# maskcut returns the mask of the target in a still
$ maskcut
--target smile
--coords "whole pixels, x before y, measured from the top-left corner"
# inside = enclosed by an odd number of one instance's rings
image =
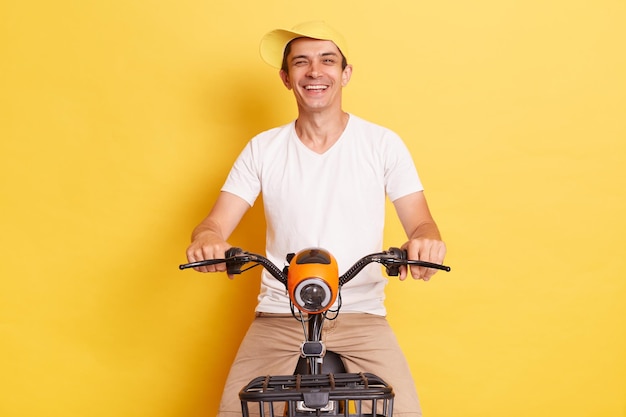
[[[308,85],[304,87],[304,88],[309,91],[322,91],[327,89],[329,87],[325,85]]]

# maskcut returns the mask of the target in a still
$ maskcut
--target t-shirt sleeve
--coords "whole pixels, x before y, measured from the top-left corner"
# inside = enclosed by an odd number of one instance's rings
[[[386,142],[385,169],[385,187],[387,195],[392,202],[400,198],[415,192],[423,191],[423,186],[410,153],[405,144],[399,136],[393,132],[389,132]]]
[[[227,192],[231,193],[245,200],[252,207],[261,190],[261,185],[255,161],[255,154],[252,140],[245,147],[240,154],[233,165],[221,190]]]

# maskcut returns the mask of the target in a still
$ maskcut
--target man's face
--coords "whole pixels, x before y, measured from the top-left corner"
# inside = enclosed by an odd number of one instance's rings
[[[342,70],[342,55],[336,45],[330,41],[303,38],[294,40],[291,44],[291,50],[287,58],[288,73],[281,70],[280,74],[284,84],[288,89],[292,89],[296,98],[300,111],[319,111],[331,108],[341,109],[341,91],[350,79],[352,69],[350,65]]]

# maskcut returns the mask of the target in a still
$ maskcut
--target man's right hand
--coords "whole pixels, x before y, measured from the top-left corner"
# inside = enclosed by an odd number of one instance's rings
[[[221,192],[216,202],[208,216],[195,228],[192,234],[192,242],[186,252],[187,258],[189,262],[195,262],[212,259],[221,259],[225,257],[225,252],[232,247],[226,240],[231,234],[245,213],[250,207],[246,201],[235,195],[227,192]],[[220,264],[194,268],[197,272],[222,272],[226,271],[226,266],[224,262]]]
[[[189,262],[196,262],[204,260],[224,258],[225,257],[225,253],[231,246],[229,243],[215,236],[210,232],[204,232],[195,236],[193,241],[187,249],[186,254]],[[199,272],[226,272],[226,266],[224,262],[219,264],[193,268]]]

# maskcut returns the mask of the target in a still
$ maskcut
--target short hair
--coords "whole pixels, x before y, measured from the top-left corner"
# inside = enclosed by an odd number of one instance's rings
[[[304,37],[297,37],[299,38],[295,38],[288,42],[284,49],[282,62],[281,66],[281,70],[286,71],[284,72],[288,73],[288,65],[287,58],[289,54],[291,51],[291,43],[298,39],[302,39]],[[344,70],[347,66],[348,65],[347,60],[342,51],[337,47],[338,48],[342,58],[342,70]]]

